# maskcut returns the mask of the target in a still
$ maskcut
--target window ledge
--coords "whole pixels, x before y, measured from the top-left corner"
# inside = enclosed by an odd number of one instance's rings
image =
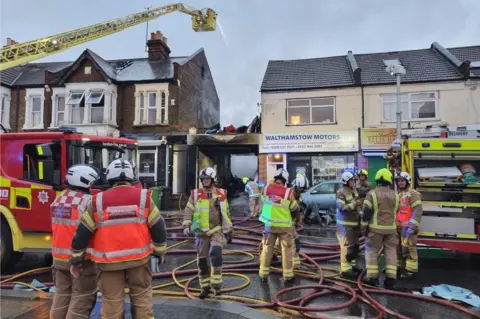
[[[171,125],[167,123],[164,123],[160,124],[133,124],[134,127],[151,127],[162,126],[167,127],[165,126],[169,126]]]
[[[435,122],[442,121],[441,119],[437,118],[435,119],[418,119],[408,120],[404,120],[400,121],[403,123],[414,122]],[[396,123],[396,121],[380,121],[380,123]]]
[[[287,124],[284,126],[290,127],[307,126],[317,126],[334,125],[338,125],[338,122],[332,122],[330,123],[320,123],[304,124]]]

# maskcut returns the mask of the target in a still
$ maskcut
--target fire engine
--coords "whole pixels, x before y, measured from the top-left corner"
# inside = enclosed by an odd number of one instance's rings
[[[411,174],[413,187],[421,193],[423,204],[423,215],[420,230],[419,242],[430,246],[471,253],[480,254],[480,125],[429,127],[422,129],[408,129],[401,132],[402,137],[401,141],[395,141],[387,156],[390,169],[397,172],[401,169]]]
[[[15,264],[21,257],[24,252],[43,252],[49,254],[51,247],[51,224],[50,205],[65,189],[64,179],[68,167],[77,164],[88,164],[94,167],[99,174],[100,178],[94,186],[94,193],[109,187],[105,177],[106,168],[112,160],[122,157],[129,160],[135,167],[138,144],[135,140],[124,138],[85,135],[77,132],[73,129],[59,130],[55,131],[28,133],[5,133],[0,135],[0,202],[1,224],[1,244],[0,259],[2,268]]]

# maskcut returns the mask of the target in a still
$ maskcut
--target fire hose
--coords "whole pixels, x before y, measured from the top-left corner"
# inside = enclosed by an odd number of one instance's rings
[[[347,308],[358,302],[365,303],[374,310],[376,314],[373,318],[382,318],[386,313],[397,318],[406,319],[410,318],[385,307],[370,295],[378,295],[394,296],[413,299],[452,308],[475,318],[480,318],[480,313],[458,304],[448,301],[425,296],[368,286],[362,283],[365,271],[361,273],[356,282],[351,281],[340,278],[338,269],[321,266],[317,263],[337,259],[339,255],[339,245],[334,243],[319,243],[302,241],[302,247],[312,249],[320,249],[324,251],[312,251],[308,253],[299,253],[303,260],[302,265],[309,270],[295,270],[296,276],[316,281],[316,283],[285,288],[278,291],[269,302],[264,301],[253,298],[222,294],[213,298],[204,300],[222,300],[232,302],[253,308],[258,308],[280,317],[288,317],[301,315],[307,318],[327,318],[320,315],[313,315],[312,312],[328,312]],[[151,274],[154,279],[170,278],[174,281],[153,286],[153,294],[167,296],[171,298],[181,298],[198,299],[199,289],[190,287],[192,283],[198,279],[197,269],[184,269],[196,262],[196,258],[169,271]],[[251,273],[258,273],[259,263],[254,261],[259,249],[250,250],[225,250],[223,255],[242,255],[247,257],[243,260],[233,262],[224,260],[223,277],[234,277],[242,279],[243,283],[234,287],[226,287],[222,289],[222,293],[229,293],[243,289],[249,285],[251,280],[246,274]],[[251,220],[247,218],[233,218],[234,224],[233,244],[249,246],[257,248],[262,240],[262,233],[261,224],[242,227],[241,224]],[[11,289],[18,284],[42,292],[42,290],[29,284],[17,280],[22,277],[42,274],[51,271],[51,267],[44,267],[13,275],[0,276],[0,288],[5,289]],[[314,300],[330,294],[342,294],[350,297],[347,301],[334,305],[320,306],[307,306]],[[177,247],[192,241],[191,237],[174,236],[168,238],[179,242],[168,247],[168,254],[193,254],[197,251],[193,249],[178,249]],[[288,293],[303,290],[309,290],[309,294],[290,300],[280,302],[279,297]],[[281,274],[282,270],[275,267],[279,262],[273,262],[271,268],[272,272]],[[164,289],[175,285],[184,291],[175,291]],[[178,221],[179,217],[165,217],[166,220]],[[168,227],[167,231],[180,230],[181,227]],[[47,287],[55,286],[52,282],[43,284]],[[192,276],[185,279],[179,279],[180,276]]]

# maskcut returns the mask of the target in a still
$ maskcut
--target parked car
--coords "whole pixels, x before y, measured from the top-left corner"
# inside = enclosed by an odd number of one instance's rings
[[[320,223],[327,225],[334,221],[335,221],[336,201],[336,193],[338,189],[342,187],[343,183],[341,180],[331,180],[322,182],[311,187],[301,194],[300,200],[301,204],[305,206],[305,223]]]

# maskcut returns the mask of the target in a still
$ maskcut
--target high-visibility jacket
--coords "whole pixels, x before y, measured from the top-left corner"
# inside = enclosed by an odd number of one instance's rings
[[[142,259],[148,256],[153,250],[152,238],[147,224],[149,213],[151,191],[146,189],[140,189],[134,186],[123,186],[110,189],[93,197],[92,205],[95,210],[93,215],[96,229],[93,239],[93,250],[91,254],[91,259],[98,263],[112,263],[129,261]]]
[[[399,199],[400,203],[398,211],[396,217],[396,222],[397,226],[408,227],[413,229],[417,229],[420,225],[420,221],[422,213],[421,207],[422,203],[420,193],[413,189],[409,188],[409,189],[399,192]]]
[[[399,195],[387,186],[380,186],[368,193],[364,201],[364,211],[367,206],[373,213],[369,221],[362,220],[362,225],[368,225],[370,229],[376,232],[385,234],[396,233],[396,212],[398,211],[399,203]]]
[[[268,227],[283,228],[288,228],[293,226],[293,221],[290,209],[291,201],[291,189],[277,184],[269,184],[263,189],[262,196],[263,207],[259,220]]]
[[[245,191],[249,196],[249,198],[256,198],[260,196],[260,193],[258,185],[253,181],[249,181],[246,185],[245,187]]]
[[[355,189],[347,186],[344,186],[338,190],[336,194],[336,218],[337,228],[354,227],[359,227],[359,213],[356,206],[356,202],[358,198],[358,194]]]
[[[52,237],[52,255],[55,261],[68,262],[71,256],[71,245],[76,229],[80,222],[83,212],[87,209],[91,199],[91,195],[76,191],[70,190],[65,192],[54,201],[51,205]],[[86,259],[89,259],[88,251],[87,249]]]
[[[192,220],[191,231],[194,232],[199,232],[206,233],[212,230],[210,223],[210,200],[206,192],[201,188],[193,190],[193,201],[194,211]],[[228,202],[226,196],[226,191],[220,188],[216,188],[216,193],[212,195],[214,199],[218,199],[218,203],[220,208],[221,220],[221,226],[223,233],[227,233],[231,232],[233,228],[232,223],[229,217],[228,212]]]

